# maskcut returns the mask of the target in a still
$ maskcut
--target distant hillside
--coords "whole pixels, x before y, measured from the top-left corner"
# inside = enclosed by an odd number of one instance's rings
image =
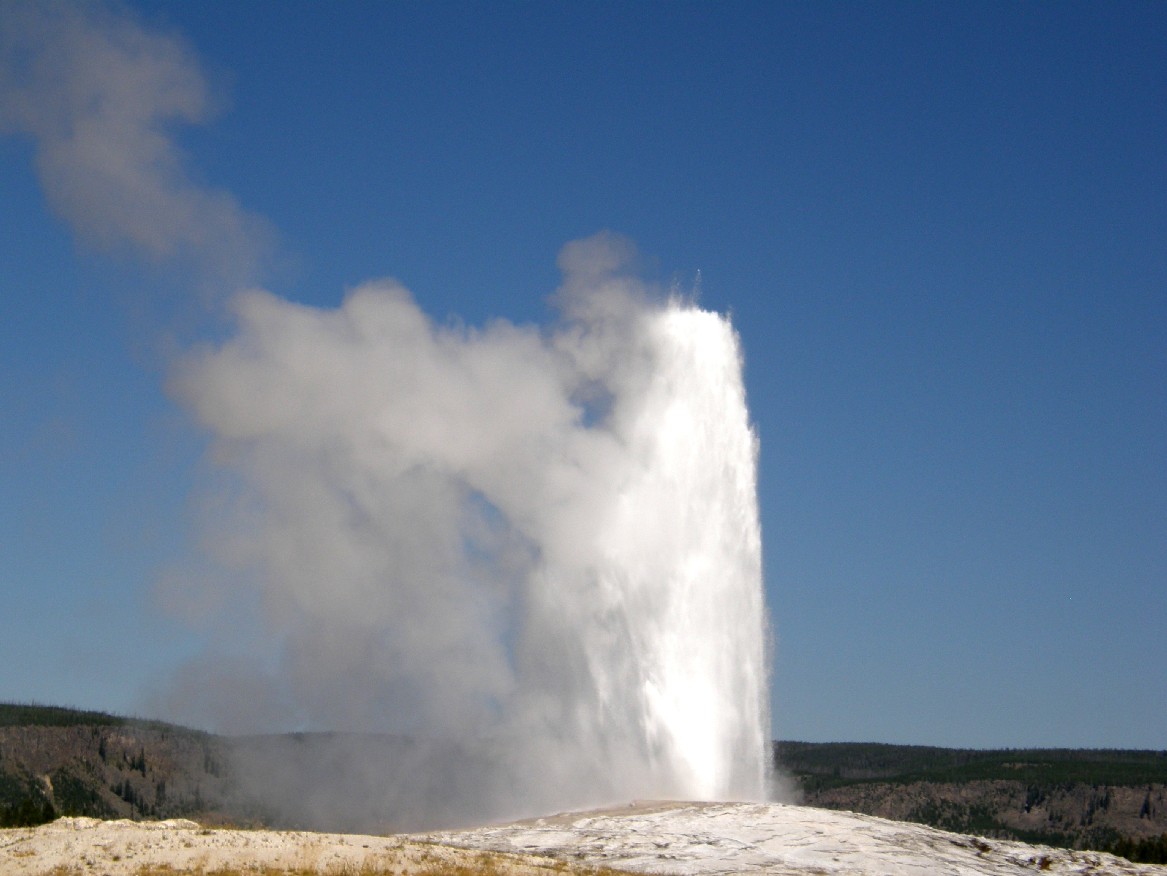
[[[80,710],[62,707],[26,704],[0,703],[0,727],[33,726],[122,726],[132,723],[132,719],[116,716],[101,712]]]
[[[380,832],[409,830],[435,823],[464,823],[474,810],[474,795],[485,793],[456,767],[467,762],[467,752],[436,746],[420,746],[400,737],[327,733],[238,738],[222,737],[170,724],[56,707],[0,704],[0,826],[33,825],[64,815],[139,818],[187,817],[206,823]],[[982,751],[874,744],[775,742],[774,755],[778,767],[795,778],[808,805],[867,813],[962,832],[1067,847],[1114,851],[1133,860],[1167,864],[1167,751],[1043,750]],[[391,789],[409,788],[408,798],[395,798]]]
[[[1167,863],[1167,751],[1048,749],[983,751],[875,744],[775,742],[775,763],[799,783],[805,804],[927,824],[954,831],[1066,847],[1116,851],[1126,857],[1153,863]]]
[[[214,819],[234,797],[226,766],[229,756],[224,739],[175,725],[57,707],[0,704],[0,826],[21,826],[40,823],[59,815],[85,815],[102,818],[160,818],[186,816]]]
[[[473,751],[451,742],[432,741],[424,744],[406,738],[379,734],[305,733],[227,738],[164,723],[54,707],[0,704],[0,827],[40,824],[61,815],[85,815],[102,818],[190,818],[203,823],[373,833],[400,832],[472,823],[497,791],[479,779],[485,771],[472,766],[491,764],[491,750]]]

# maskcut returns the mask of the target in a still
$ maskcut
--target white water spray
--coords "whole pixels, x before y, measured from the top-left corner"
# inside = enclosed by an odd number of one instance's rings
[[[727,319],[685,303],[653,304],[651,292],[622,272],[630,250],[621,240],[603,235],[564,248],[563,324],[550,333],[499,322],[480,330],[435,327],[395,283],[373,283],[354,291],[335,312],[301,307],[260,292],[240,298],[238,337],[187,362],[176,388],[215,437],[216,459],[231,478],[228,524],[218,542],[223,558],[257,584],[278,655],[267,679],[300,727],[386,731],[454,742],[468,757],[458,776],[474,784],[475,814],[496,816],[641,798],[758,799],[764,795],[769,730],[761,546],[755,484],[756,442],[748,421],[737,338]],[[257,701],[250,693],[235,704],[242,713]],[[253,725],[285,716],[250,715]]]
[[[562,641],[575,640],[583,654],[591,684],[570,688],[582,713],[581,748],[604,752],[616,794],[672,796],[693,799],[758,799],[762,797],[768,732],[760,538],[755,481],[756,442],[748,424],[737,339],[727,319],[686,304],[672,303],[645,316],[642,339],[650,366],[644,384],[620,398],[607,424],[622,451],[621,464],[606,487],[612,494],[600,507],[592,541],[576,556],[578,565],[559,564],[545,577],[542,624],[560,624]]]

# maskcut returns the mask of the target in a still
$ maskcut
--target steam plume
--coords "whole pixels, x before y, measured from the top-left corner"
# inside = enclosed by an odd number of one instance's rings
[[[392,757],[371,757],[367,736],[335,737],[324,773],[287,751],[259,745],[241,768],[278,800],[302,804],[287,817],[324,826],[375,824],[382,815],[413,826],[650,796],[757,798],[763,794],[768,733],[759,529],[755,492],[755,443],[746,411],[737,338],[726,318],[659,295],[631,274],[632,244],[609,233],[568,244],[561,253],[560,320],[550,329],[498,321],[477,329],[434,325],[399,284],[385,279],[360,286],[335,311],[303,307],[261,290],[230,294],[256,274],[267,230],[228,194],[190,182],[172,128],[204,121],[211,107],[204,76],[179,40],[147,30],[129,16],[98,5],[10,4],[0,7],[0,130],[31,136],[48,202],[92,245],[195,268],[198,285],[214,284],[233,303],[237,332],[221,345],[190,352],[174,370],[171,389],[210,436],[206,563],[166,588],[171,599],[215,633],[209,655],[178,673],[168,699],[170,716],[227,731],[313,729],[392,734]]]
[[[36,166],[48,203],[89,244],[106,250],[125,251],[154,263],[176,260],[191,264],[208,283],[230,284],[254,281],[269,233],[265,222],[243,210],[229,193],[200,186],[190,180],[171,131],[178,125],[205,122],[213,108],[206,81],[193,56],[178,39],[145,29],[128,15],[94,3],[8,3],[0,6],[0,132],[28,135],[34,140]]]
[[[224,345],[192,355],[178,372],[173,389],[214,438],[214,460],[229,476],[228,517],[215,544],[220,557],[258,590],[268,631],[280,645],[270,678],[303,727],[380,730],[484,751],[483,786],[510,788],[507,801],[484,801],[485,807],[578,805],[639,796],[758,797],[763,793],[766,728],[764,638],[753,436],[748,425],[736,338],[725,319],[680,302],[662,302],[624,270],[633,248],[623,239],[604,234],[568,245],[561,254],[563,322],[547,331],[499,321],[479,330],[436,326],[392,280],[365,284],[332,312],[297,306],[258,290],[237,298],[238,334]]]

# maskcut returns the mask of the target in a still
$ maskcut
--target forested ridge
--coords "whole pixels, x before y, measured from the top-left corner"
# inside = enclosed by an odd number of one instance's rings
[[[176,725],[97,712],[27,704],[0,704],[0,827],[31,826],[65,815],[83,815],[101,818],[163,818],[184,815],[212,816],[228,797],[232,787],[227,774],[228,744],[220,737]]]
[[[775,742],[774,758],[779,770],[793,777],[806,804],[922,823],[952,831],[1065,847],[1110,851],[1141,862],[1167,863],[1167,751],[1087,749],[1015,749],[985,750],[861,743]]]
[[[1104,783],[1126,785],[1167,783],[1167,750],[1063,749],[957,749],[872,743],[830,743],[774,742],[775,762],[800,780],[804,789],[809,791],[867,781],[888,781],[903,783],[925,780],[955,782],[998,779],[1027,781]]]
[[[1066,847],[1111,851],[1136,861],[1167,864],[1167,751],[1068,749],[981,750],[860,743],[774,742],[774,760],[779,771],[792,777],[807,805],[861,812],[961,832]],[[293,761],[295,768],[311,772],[329,768],[327,734],[292,734],[265,740],[224,737],[166,723],[67,708],[24,704],[0,704],[0,827],[30,826],[64,815],[86,815],[103,818],[147,818],[190,817],[208,824],[303,826],[280,822],[278,813],[249,797],[233,766],[233,753],[260,747],[271,756]],[[370,757],[396,757],[406,750],[406,740],[370,737]]]

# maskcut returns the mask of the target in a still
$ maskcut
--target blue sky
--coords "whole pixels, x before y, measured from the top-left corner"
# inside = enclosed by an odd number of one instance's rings
[[[290,300],[331,308],[366,278],[395,276],[438,321],[547,323],[562,245],[606,228],[635,240],[653,280],[699,286],[703,306],[732,314],[745,351],[748,400],[761,443],[760,484],[767,590],[774,631],[773,732],[783,739],[859,740],[987,747],[1030,745],[1163,748],[1167,743],[1167,343],[1167,9],[1162,4],[560,3],[136,3],[108,9],[112,19],[181,41],[215,104],[197,124],[170,124],[190,187],[224,193],[257,225],[254,264],[238,271]],[[100,207],[88,230],[43,191],[27,132],[0,139],[0,284],[6,308],[0,331],[0,588],[0,698],[141,711],[153,684],[202,648],[204,635],[167,613],[156,584],[177,556],[190,551],[204,437],[166,390],[171,350],[232,331],[207,289],[223,282],[223,266],[141,258],[142,250],[102,240]]]

